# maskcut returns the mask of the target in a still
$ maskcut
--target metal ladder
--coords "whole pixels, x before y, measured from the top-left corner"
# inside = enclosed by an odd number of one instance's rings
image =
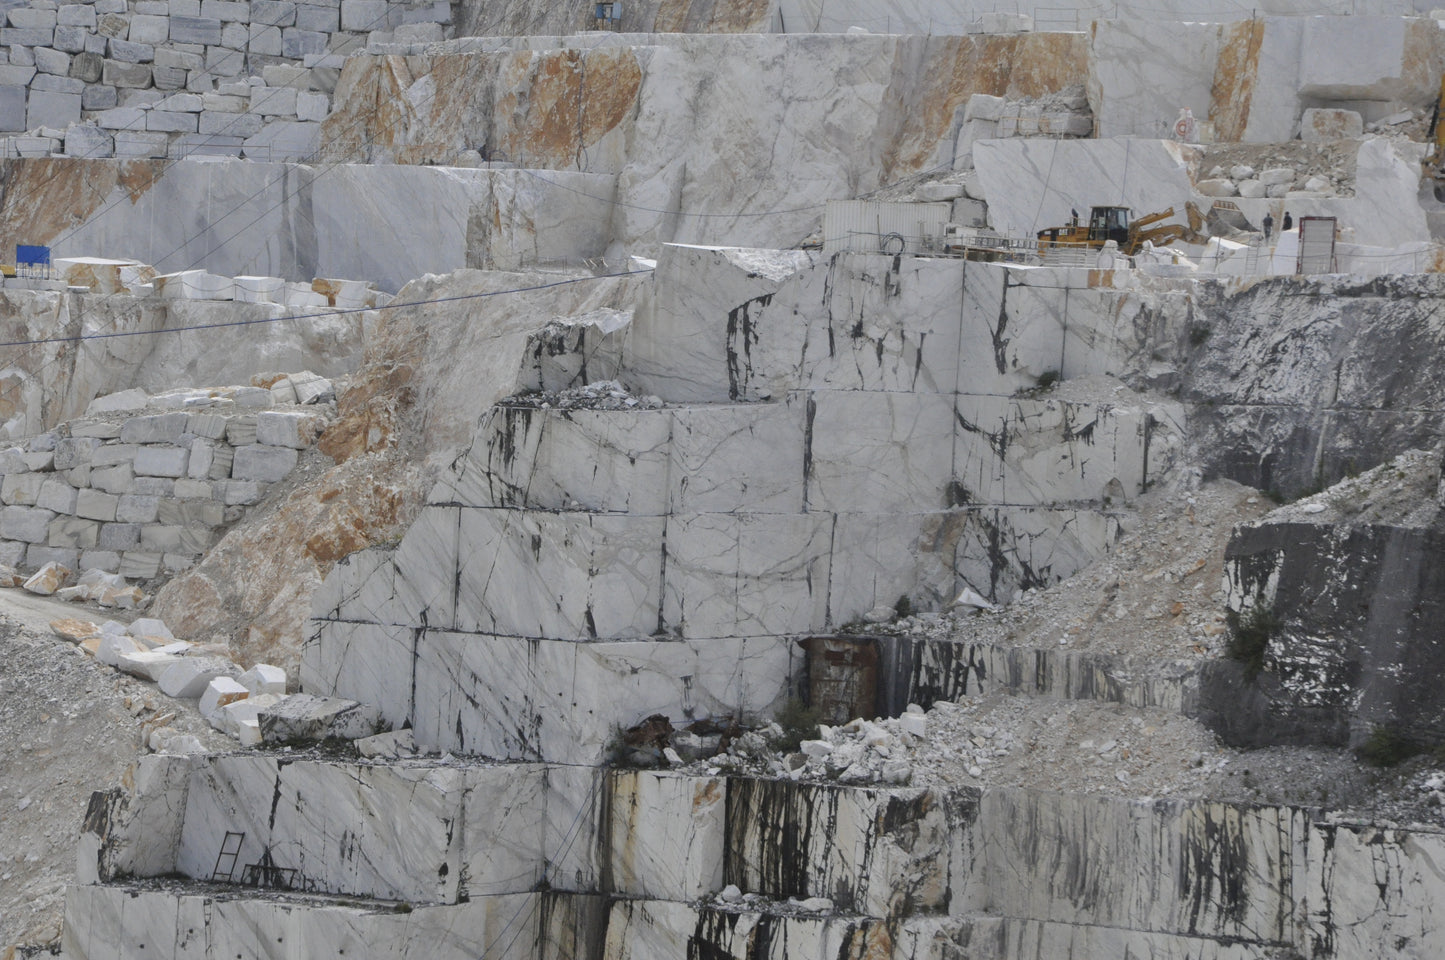
[[[227,831],[224,838],[211,878],[212,881],[231,881],[245,836],[245,832],[237,832]],[[223,861],[229,861],[223,872],[222,867]]]

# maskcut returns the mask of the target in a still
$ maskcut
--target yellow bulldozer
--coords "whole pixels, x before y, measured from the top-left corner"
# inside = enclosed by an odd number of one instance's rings
[[[1430,141],[1430,150],[1423,163],[1425,176],[1429,178],[1433,187],[1434,196],[1437,201],[1445,202],[1445,124],[1442,120],[1442,108],[1445,108],[1445,75],[1442,75],[1440,91],[1434,107],[1426,138]]]
[[[1190,229],[1180,224],[1153,225],[1174,216],[1174,207],[1130,221],[1130,208],[1121,206],[1093,206],[1086,222],[1081,222],[1076,213],[1065,226],[1047,228],[1037,233],[1040,253],[1046,257],[1051,250],[1101,250],[1108,240],[1114,240],[1123,254],[1133,257],[1148,240],[1156,246],[1165,246],[1186,236]]]

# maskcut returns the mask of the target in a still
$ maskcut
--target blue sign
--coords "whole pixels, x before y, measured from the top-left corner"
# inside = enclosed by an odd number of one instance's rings
[[[16,265],[49,266],[51,262],[51,252],[49,246],[33,245],[23,245],[17,244],[16,251]]]

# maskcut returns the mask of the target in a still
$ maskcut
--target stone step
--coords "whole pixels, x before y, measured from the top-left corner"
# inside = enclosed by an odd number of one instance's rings
[[[698,641],[612,641],[580,642],[482,635],[398,626],[317,621],[318,633],[304,648],[300,682],[309,692],[327,694],[348,689],[352,698],[376,704],[387,724],[413,726],[419,741],[449,751],[518,760],[597,764],[611,755],[614,733],[658,713],[680,723],[703,717],[765,717],[785,702],[801,664],[799,650],[792,637],[721,638]]]
[[[254,754],[190,757],[155,756],[144,759],[133,789],[95,795],[84,833],[89,882],[178,874],[199,882],[276,886],[297,891],[414,903],[447,903],[533,890],[544,881],[554,889],[689,901],[712,895],[731,882],[749,893],[775,898],[828,896],[840,910],[879,916],[941,911],[948,906],[951,838],[973,821],[978,792],[942,793],[921,788],[854,787],[541,764],[487,764],[416,760],[387,765]]]
[[[490,411],[471,450],[429,495],[434,504],[629,513],[647,516],[700,512],[911,511],[964,504],[1035,505],[1100,503],[1109,498],[1131,499],[1166,472],[1181,448],[1183,415],[1177,405],[1138,400],[1085,402],[1040,398],[817,390],[788,392],[780,402],[640,409],[554,408],[509,404]]]
[[[566,894],[528,893],[478,898],[466,903],[441,905],[305,896],[276,891],[218,892],[213,888],[170,883],[72,886],[67,895],[61,954],[69,960],[117,960],[142,956],[156,960],[188,960],[201,957],[263,957],[272,960],[311,960],[318,957],[368,957],[404,960],[475,960],[479,957],[516,960],[542,956],[579,957],[570,949],[544,950],[541,945],[564,944],[575,939],[601,907],[601,898]]]
[[[1209,662],[1197,660],[1172,660],[1045,647],[1014,646],[912,637],[881,636],[854,641],[874,643],[880,656],[880,712],[896,716],[909,702],[931,707],[934,703],[999,693],[1007,693],[1061,700],[1091,700],[1141,708],[1161,708],[1192,716],[1197,712],[1201,678],[1211,670]]]
[[[339,564],[312,600],[317,620],[436,628],[483,634],[582,640],[640,638],[661,634],[688,639],[795,634],[830,630],[907,594],[917,609],[937,609],[954,598],[961,582],[996,600],[1009,597],[1020,587],[1044,586],[1068,576],[1107,550],[1118,536],[1116,516],[1080,507],[977,507],[900,514],[863,512],[786,514],[708,513],[661,517],[431,505],[422,512],[394,551],[375,550],[353,555]]]
[[[1129,292],[1102,285],[1079,269],[1025,268],[956,259],[849,253],[823,258],[801,252],[665,245],[658,257],[653,303],[637,313],[623,352],[624,379],[632,390],[674,402],[712,402],[768,399],[793,389],[869,390],[925,394],[965,393],[1011,397],[1054,378],[1071,379],[1105,373],[1121,377],[1147,363],[1161,331],[1135,322]],[[760,271],[759,257],[774,258]]]
[[[304,944],[309,930],[357,923],[401,902],[414,909],[416,924],[486,925],[540,886],[579,896],[557,904],[555,936],[599,935],[603,918],[577,905],[593,894],[616,896],[606,939],[629,956],[658,939],[712,929],[717,916],[776,915],[786,900],[828,899],[823,925],[884,919],[901,928],[928,921],[970,922],[995,917],[978,956],[1025,960],[1072,955],[1043,948],[1154,944],[1162,956],[1239,956],[1219,949],[1232,943],[1261,948],[1287,945],[1308,956],[1383,957],[1382,944],[1412,956],[1437,955],[1445,941],[1409,921],[1445,893],[1435,865],[1445,854],[1445,832],[1323,821],[1313,809],[1196,800],[1134,800],[1009,788],[890,788],[543,765],[485,765],[430,761],[383,765],[254,754],[217,757],[149,757],[140,765],[132,794],[97,795],[87,819],[80,863],[100,866],[71,893],[66,934],[83,942],[74,956],[106,956],[96,945],[151,931],[156,943],[171,943],[177,929],[230,938],[261,928]],[[176,874],[208,882],[228,831],[244,833],[235,862],[257,859],[293,893],[234,885],[137,890],[108,885],[125,878]],[[666,920],[644,935],[647,917],[616,905],[638,899],[653,919],[692,909],[715,919],[682,925]],[[296,897],[295,891],[360,896],[364,903],[346,906]],[[721,905],[712,899],[731,883],[748,899]],[[913,956],[896,944],[881,956]]]
[[[178,884],[132,884],[71,887],[61,949],[69,960],[146,956],[158,960],[183,960],[194,957],[265,957],[274,960],[311,960],[324,956],[355,956],[389,960],[640,960],[674,960],[704,950],[717,957],[805,957],[864,956],[902,960],[945,960],[944,943],[967,943],[971,922],[937,915],[897,920],[846,914],[808,912],[788,905],[753,899],[737,904],[699,904],[557,892],[533,892],[476,898],[462,904],[421,906],[383,901],[344,901],[267,891],[264,896],[244,897]]]

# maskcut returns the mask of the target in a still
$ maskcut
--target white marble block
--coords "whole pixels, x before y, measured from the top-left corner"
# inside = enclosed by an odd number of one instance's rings
[[[241,302],[262,303],[284,303],[286,283],[283,279],[276,277],[250,276],[236,276],[234,280],[234,299]]]

